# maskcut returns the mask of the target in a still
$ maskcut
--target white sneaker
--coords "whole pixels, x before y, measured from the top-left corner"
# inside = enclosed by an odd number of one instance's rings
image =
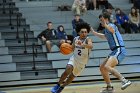
[[[121,89],[124,90],[125,89],[132,84],[132,82],[128,80],[124,82],[122,82],[122,86]]]

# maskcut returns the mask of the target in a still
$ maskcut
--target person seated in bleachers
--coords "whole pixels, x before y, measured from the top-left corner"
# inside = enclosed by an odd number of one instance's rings
[[[73,37],[76,37],[77,35],[76,29],[76,25],[80,23],[83,23],[84,21],[85,20],[81,19],[79,14],[76,14],[74,15],[75,17],[72,21],[73,32],[72,33]]]
[[[72,7],[72,12],[73,10],[74,14],[77,14],[82,15],[87,11],[86,2],[85,0],[74,0]]]
[[[119,27],[119,28],[123,28],[125,31],[125,33],[131,33],[130,27],[129,20],[128,16],[119,8],[118,8],[115,10],[117,23]]]
[[[96,0],[86,0],[87,11],[88,10],[96,10]]]
[[[140,17],[139,13],[138,13],[136,8],[134,7],[132,7],[131,10],[130,14],[129,12],[130,25],[132,29],[132,32],[133,30],[135,34],[136,33],[140,31]]]
[[[57,37],[57,32],[54,28],[53,30],[53,26],[52,22],[48,22],[47,25],[47,29],[43,30],[38,36],[38,38],[40,38],[46,45],[46,49],[47,47],[48,52],[52,52],[51,48],[52,48],[53,45],[57,45],[59,47],[60,46],[60,42],[61,42]]]
[[[57,28],[57,37],[60,41],[60,44],[67,42],[67,43],[71,43],[70,39],[69,41],[68,38],[68,37],[66,33],[63,25],[59,25]]]
[[[106,10],[107,8],[108,10],[108,0],[97,0],[97,7],[99,10],[100,5],[104,6]]]
[[[140,0],[133,0],[134,6],[134,8],[135,6],[137,10],[138,9],[139,14],[140,12]]]

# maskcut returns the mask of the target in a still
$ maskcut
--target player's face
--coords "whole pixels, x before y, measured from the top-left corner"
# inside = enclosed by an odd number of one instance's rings
[[[88,32],[87,29],[81,29],[79,35],[80,33],[80,38],[84,38],[87,37]]]
[[[59,31],[64,31],[63,27],[58,28],[61,30]]]
[[[48,25],[48,29],[52,29],[52,23],[49,23]]]

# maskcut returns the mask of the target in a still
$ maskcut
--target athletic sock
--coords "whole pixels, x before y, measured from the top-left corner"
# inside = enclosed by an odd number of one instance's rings
[[[127,81],[123,76],[121,79],[122,82],[126,82]]]
[[[111,87],[112,86],[111,83],[107,83],[107,87]]]

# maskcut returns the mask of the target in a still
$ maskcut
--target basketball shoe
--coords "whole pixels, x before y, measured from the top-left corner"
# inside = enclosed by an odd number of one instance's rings
[[[128,80],[126,80],[122,82],[122,86],[121,89],[124,90],[125,89],[132,84],[132,82]]]
[[[58,90],[60,86],[61,85],[57,84],[51,89],[51,93],[56,93],[57,89]]]
[[[64,88],[65,87],[59,87],[57,91],[54,93],[61,93]]]

